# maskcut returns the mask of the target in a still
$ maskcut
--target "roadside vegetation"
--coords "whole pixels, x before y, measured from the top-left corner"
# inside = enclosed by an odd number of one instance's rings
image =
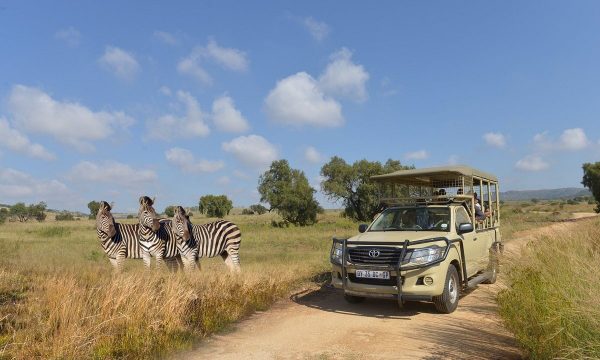
[[[179,349],[188,349],[201,338],[224,328],[255,311],[267,309],[273,302],[314,281],[324,282],[329,268],[328,259],[331,236],[348,236],[356,233],[358,223],[336,212],[328,211],[318,215],[316,224],[311,226],[274,228],[271,223],[283,221],[281,217],[272,212],[254,216],[241,215],[243,209],[232,209],[227,218],[240,226],[243,236],[241,251],[242,274],[231,276],[220,258],[201,260],[202,270],[190,275],[160,271],[145,272],[141,261],[126,260],[124,274],[115,275],[96,239],[95,220],[55,221],[56,213],[49,213],[44,222],[6,222],[0,226],[0,286],[0,358],[139,358],[160,357]],[[539,201],[502,204],[503,236],[506,241],[517,232],[571,217],[573,212],[591,212],[594,206],[582,201],[574,204]],[[204,223],[213,220],[198,214],[191,219],[196,223]],[[116,221],[135,223],[135,218]]]
[[[522,257],[509,267],[507,288],[498,295],[500,313],[506,325],[514,334],[531,359],[596,359],[600,357],[600,281],[597,270],[600,259],[600,221],[595,219],[578,222],[575,229],[554,231],[548,235],[541,236],[529,245]]]

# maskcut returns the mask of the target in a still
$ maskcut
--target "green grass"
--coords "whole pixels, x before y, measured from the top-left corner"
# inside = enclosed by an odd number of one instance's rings
[[[553,234],[540,237],[535,242],[531,243],[527,252],[509,271],[509,287],[498,295],[500,313],[509,329],[515,334],[516,338],[532,359],[552,359],[557,358],[580,359],[600,359],[600,281],[597,268],[600,263],[600,220],[594,219],[577,223],[575,229],[559,231]]]

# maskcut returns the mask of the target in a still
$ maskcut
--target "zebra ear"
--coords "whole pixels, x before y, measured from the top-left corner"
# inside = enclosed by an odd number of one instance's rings
[[[141,206],[144,202],[144,200],[145,196],[141,196],[139,199],[139,203]]]
[[[152,206],[155,202],[156,196],[154,196],[151,200],[151,204]]]

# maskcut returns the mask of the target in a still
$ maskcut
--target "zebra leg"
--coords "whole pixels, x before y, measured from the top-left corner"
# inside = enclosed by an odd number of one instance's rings
[[[115,273],[118,273],[120,271],[119,268],[118,260],[117,259],[109,258],[109,260],[112,266]]]
[[[150,269],[151,265],[151,256],[150,252],[146,251],[142,251],[142,259],[143,257],[144,266],[148,269]]]
[[[238,250],[232,250],[227,254],[229,255],[228,257],[230,260],[232,265],[233,271],[233,272],[237,272],[236,273],[241,271],[239,255],[240,254],[236,251]]]

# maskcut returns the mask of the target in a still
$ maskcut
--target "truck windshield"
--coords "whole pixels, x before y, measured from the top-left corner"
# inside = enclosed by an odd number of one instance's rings
[[[450,209],[446,207],[397,207],[386,209],[375,221],[368,231],[450,231]]]

